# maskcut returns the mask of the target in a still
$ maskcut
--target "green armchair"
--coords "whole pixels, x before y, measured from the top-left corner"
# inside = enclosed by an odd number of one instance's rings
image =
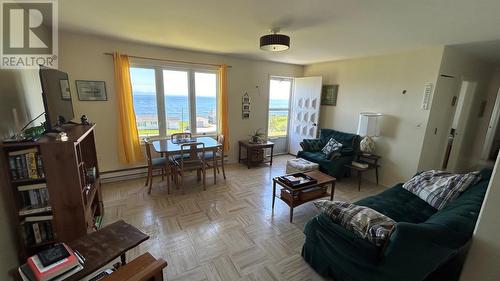
[[[320,129],[320,137],[316,139],[305,139],[300,144],[303,150],[298,152],[297,157],[319,164],[320,170],[334,177],[341,178],[346,175],[350,170],[344,166],[354,160],[359,151],[360,136],[354,134],[346,133],[330,129]],[[326,143],[331,139],[332,137],[343,145],[340,151],[328,156],[324,155],[321,150]]]

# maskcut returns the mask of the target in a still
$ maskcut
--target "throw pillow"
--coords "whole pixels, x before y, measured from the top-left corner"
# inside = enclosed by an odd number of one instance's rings
[[[311,152],[317,152],[321,150],[324,145],[322,140],[320,139],[305,139],[302,141],[304,144],[304,150]]]
[[[339,150],[342,146],[342,144],[334,139],[332,137],[321,150],[324,155],[328,158],[329,158],[332,153]]]
[[[453,174],[449,172],[436,170],[430,170],[421,173],[415,176],[403,185],[403,187],[423,200],[436,209],[440,210],[447,206],[452,201],[461,195],[468,187],[477,183],[482,179],[479,171],[472,172],[465,174]]]
[[[362,206],[358,206],[353,204],[341,201],[318,200],[314,202],[314,205],[324,213],[332,218],[333,221],[358,236],[378,246],[383,246],[389,238],[396,223],[394,220],[370,208]]]

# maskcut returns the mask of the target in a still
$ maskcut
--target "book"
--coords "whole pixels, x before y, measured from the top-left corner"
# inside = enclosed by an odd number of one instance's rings
[[[42,241],[42,239],[39,226],[38,223],[33,223],[32,226],[35,242],[37,244],[41,243]]]
[[[21,216],[45,212],[49,212],[52,210],[51,207],[52,206],[44,205],[29,205],[31,206],[27,206],[19,210],[18,214]]]
[[[30,216],[25,218],[25,222],[34,222],[45,221],[49,221],[53,219],[53,217],[52,215],[49,215],[45,216]]]
[[[57,244],[50,248],[37,253],[37,255],[41,263],[44,267],[48,267],[50,265],[63,259],[68,257],[70,254],[64,245],[65,244]]]
[[[43,281],[50,280],[72,269],[80,264],[77,258],[73,252],[67,245],[63,243],[65,248],[69,254],[67,257],[62,259],[47,266],[43,266],[38,255],[31,256],[28,260],[27,263],[30,269],[34,275],[37,281]]]
[[[18,271],[23,281],[37,281],[33,273],[27,264],[24,264],[18,268]],[[57,276],[50,280],[51,281],[60,281],[64,280],[82,270],[83,270],[83,266],[82,264],[78,264],[78,265],[71,269]]]
[[[30,152],[25,155],[25,156],[27,164],[27,170],[28,178],[31,179],[37,179],[39,178],[38,173],[36,161],[36,157],[35,152]]]
[[[46,183],[42,183],[38,184],[24,185],[18,186],[18,191],[26,191],[30,190],[46,188],[47,187]]]

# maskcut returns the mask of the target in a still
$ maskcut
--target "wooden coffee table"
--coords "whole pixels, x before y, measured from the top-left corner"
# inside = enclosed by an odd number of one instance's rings
[[[303,173],[317,180],[317,183],[312,184],[297,188],[288,185],[278,177],[273,178],[273,188],[272,209],[274,212],[275,198],[277,197],[287,204],[290,208],[290,224],[293,220],[293,209],[298,206],[310,201],[330,195],[330,200],[333,200],[335,188],[335,178],[323,173],[319,171],[311,171],[309,172]],[[276,186],[278,183],[282,188],[280,196],[276,196]],[[328,195],[327,189],[327,185],[331,185],[331,191]]]

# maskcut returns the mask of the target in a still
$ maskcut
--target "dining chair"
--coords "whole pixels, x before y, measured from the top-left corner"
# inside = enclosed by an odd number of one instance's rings
[[[220,166],[222,170],[224,180],[226,178],[224,166],[224,135],[220,134],[221,135],[217,135],[217,141],[220,145],[215,153],[213,152],[215,151],[207,151],[205,152],[205,156],[206,162],[208,167],[216,169],[217,173],[220,173],[219,166],[219,160],[220,162]],[[211,164],[211,163],[215,163],[215,166]]]
[[[171,141],[178,139],[188,139],[192,138],[192,134],[189,132],[183,132],[181,133],[175,133],[171,134],[170,139],[171,137]]]
[[[204,155],[205,155],[205,144],[201,142],[193,142],[189,143],[181,144],[181,155],[185,155],[188,157],[182,157],[174,161],[176,167],[179,171],[175,171],[176,176],[180,175],[180,186],[182,189],[182,193],[184,193],[183,183],[184,181],[184,172],[196,170],[197,174],[198,180],[200,179],[200,172],[202,177],[203,185],[204,190],[206,190],[206,163]],[[179,182],[177,179],[176,182]]]
[[[148,194],[151,194],[152,187],[153,175],[154,171],[161,171],[160,174],[162,177],[162,181],[166,175],[167,180],[167,193],[170,193],[170,181],[171,171],[169,171],[172,167],[171,163],[167,166],[168,159],[164,157],[153,157],[151,151],[151,140],[148,138],[144,138],[144,142],[146,150],[147,162],[148,169],[146,182],[144,186],[149,186],[148,190]]]

